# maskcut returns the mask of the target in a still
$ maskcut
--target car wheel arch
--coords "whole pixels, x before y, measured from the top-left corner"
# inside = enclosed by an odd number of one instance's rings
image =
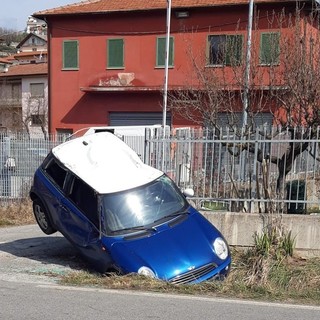
[[[49,232],[48,233],[43,229],[42,229],[40,225],[39,225],[43,232],[47,234],[51,234],[56,232],[58,230],[55,225],[52,221],[51,213],[42,197],[38,195],[35,193],[33,193],[30,197],[33,203],[32,205],[34,211],[34,204],[37,203],[43,208],[45,216],[48,221],[49,228]],[[36,220],[38,219],[35,216]],[[38,220],[37,223],[39,224]],[[35,212],[34,213],[35,215]]]

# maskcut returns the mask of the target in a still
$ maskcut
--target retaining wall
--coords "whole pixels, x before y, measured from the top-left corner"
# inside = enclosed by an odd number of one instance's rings
[[[220,230],[228,242],[230,246],[248,247],[253,246],[253,236],[255,232],[261,233],[268,224],[270,215],[265,215],[242,213],[200,211],[204,216]],[[280,216],[286,231],[291,231],[293,237],[295,237],[295,253],[308,257],[316,256],[320,257],[320,215],[302,215],[287,214]]]

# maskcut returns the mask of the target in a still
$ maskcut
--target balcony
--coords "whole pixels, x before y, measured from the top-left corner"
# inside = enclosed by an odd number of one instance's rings
[[[22,99],[20,98],[0,98],[0,108],[13,108],[22,107]]]

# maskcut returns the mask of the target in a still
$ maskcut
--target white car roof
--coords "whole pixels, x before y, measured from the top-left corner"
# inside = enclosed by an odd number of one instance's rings
[[[163,172],[144,164],[137,154],[131,148],[115,135],[109,132],[100,132],[87,135],[71,140],[59,145],[52,149],[54,156],[69,169],[99,193],[112,193],[137,187],[148,183],[163,175]]]

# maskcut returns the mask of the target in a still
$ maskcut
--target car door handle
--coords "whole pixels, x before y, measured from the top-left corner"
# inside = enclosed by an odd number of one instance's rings
[[[61,210],[62,209],[64,211],[68,212],[69,211],[67,207],[64,205],[60,204],[59,206]]]

